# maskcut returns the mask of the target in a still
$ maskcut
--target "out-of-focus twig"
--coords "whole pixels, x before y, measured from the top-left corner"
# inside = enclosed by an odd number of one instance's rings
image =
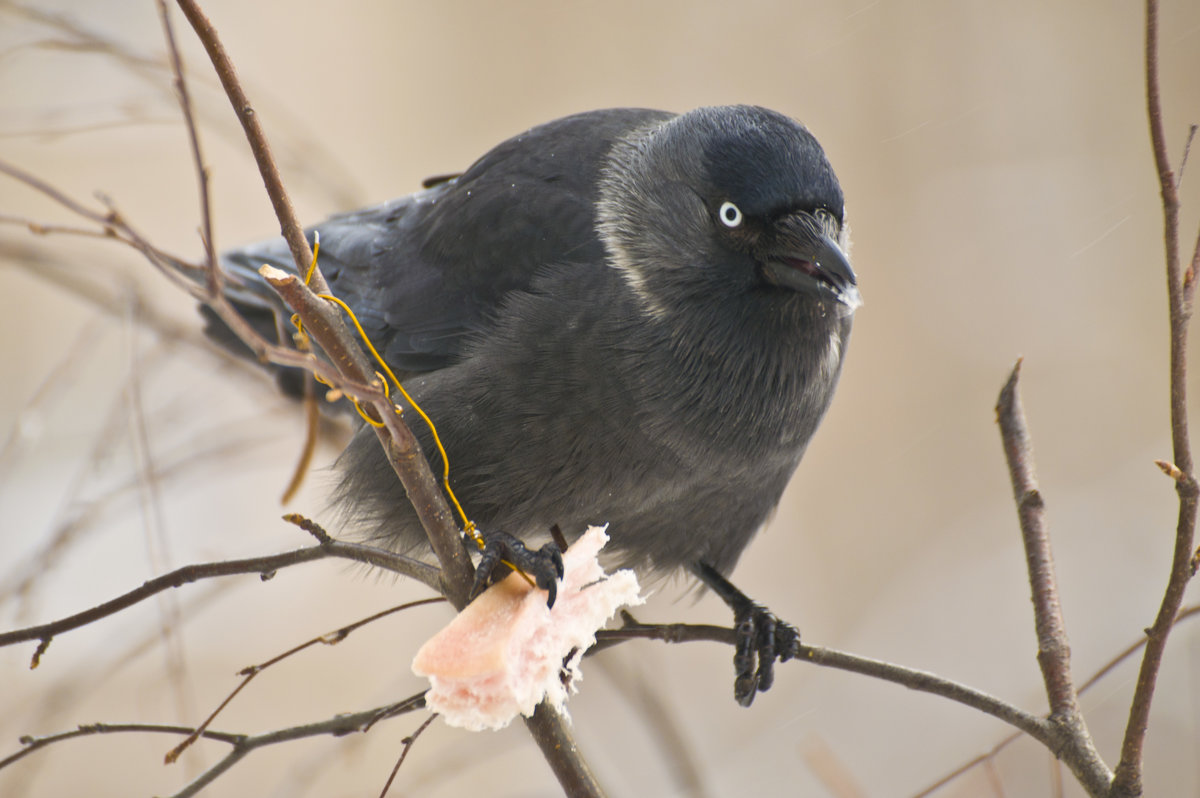
[[[218,36],[212,23],[193,0],[178,0],[177,4],[191,25],[207,54],[242,126],[280,224],[281,231],[292,253],[298,271],[302,271],[312,259],[312,253],[282,180],[266,137],[255,112],[238,78],[233,64]],[[167,45],[172,51],[173,64],[177,62],[179,52],[169,40]],[[328,286],[318,282],[314,287],[318,293],[329,293]],[[189,112],[185,121],[191,127],[190,136],[195,136],[194,122]],[[182,74],[176,71],[176,81],[183,82]],[[186,102],[186,94],[180,101]]]

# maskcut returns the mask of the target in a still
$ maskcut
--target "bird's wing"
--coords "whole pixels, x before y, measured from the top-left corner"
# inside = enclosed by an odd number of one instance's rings
[[[377,347],[394,367],[407,372],[429,371],[457,361],[470,335],[487,330],[509,293],[528,289],[538,271],[559,264],[602,265],[605,253],[595,230],[594,210],[601,168],[613,142],[633,129],[671,117],[669,113],[640,109],[614,109],[579,114],[536,127],[497,146],[458,177],[438,182],[420,192],[377,206],[337,216],[309,230],[320,230],[320,265],[334,293],[350,305]],[[261,306],[265,297],[258,285],[257,268],[265,263],[291,269],[291,255],[281,238],[226,253],[223,260],[232,279],[231,296],[244,304]]]

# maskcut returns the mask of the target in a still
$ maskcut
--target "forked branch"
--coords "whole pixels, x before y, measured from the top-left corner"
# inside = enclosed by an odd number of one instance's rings
[[[1113,798],[1135,798],[1142,794],[1143,755],[1151,705],[1169,634],[1182,605],[1185,589],[1193,574],[1192,564],[1197,514],[1198,490],[1188,432],[1187,391],[1187,330],[1192,313],[1197,268],[1200,264],[1200,237],[1196,245],[1191,263],[1185,272],[1181,268],[1179,222],[1180,201],[1177,182],[1170,163],[1162,110],[1158,71],[1158,0],[1146,0],[1145,39],[1145,73],[1148,123],[1162,199],[1169,322],[1170,425],[1174,460],[1167,472],[1174,480],[1179,503],[1172,560],[1166,588],[1155,621],[1146,631],[1148,637],[1133,696],[1112,791]]]

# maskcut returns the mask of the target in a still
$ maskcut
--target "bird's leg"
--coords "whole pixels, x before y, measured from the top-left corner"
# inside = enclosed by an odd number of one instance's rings
[[[479,595],[488,585],[510,573],[509,565],[514,566],[532,578],[537,587],[548,591],[547,606],[554,607],[557,591],[557,582],[565,575],[561,551],[555,543],[548,543],[536,550],[529,550],[521,540],[510,534],[498,531],[481,532],[485,545],[475,572],[475,578],[471,593],[472,599]]]
[[[800,633],[796,627],[780,619],[764,606],[752,600],[709,564],[700,562],[693,567],[693,572],[733,610],[736,635],[734,662],[736,673],[734,690],[735,698],[740,705],[750,707],[757,692],[764,692],[772,686],[774,678],[774,663],[776,659],[783,662],[799,655]]]

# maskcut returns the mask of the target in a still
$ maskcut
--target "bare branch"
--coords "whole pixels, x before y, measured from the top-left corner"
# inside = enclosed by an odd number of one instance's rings
[[[177,0],[178,5],[188,20],[208,54],[223,87],[243,128],[281,227],[281,232],[289,246],[298,270],[302,272],[312,258],[312,252],[305,237],[294,208],[287,194],[266,137],[255,112],[237,76],[234,66],[209,19],[193,0]],[[319,284],[314,286],[319,293],[329,293],[328,286]]]
[[[137,250],[172,282],[199,301],[205,301],[205,293],[184,278],[179,272],[195,271],[196,267],[157,248],[130,226],[110,202],[108,211],[103,213],[87,207],[49,184],[13,165],[0,160],[0,172],[42,194],[73,213],[98,225],[101,229],[95,233],[96,237],[109,238],[125,244]],[[58,232],[53,226],[34,223],[42,234]],[[82,235],[80,230],[63,230],[75,235]]]
[[[429,469],[416,438],[396,411],[396,406],[377,389],[370,403],[373,419],[384,425],[375,427],[381,444],[393,469],[404,486],[443,569],[445,580],[443,590],[457,609],[465,606],[473,579],[473,569],[452,513],[439,485]],[[337,315],[337,308],[317,296],[295,275],[264,266],[263,277],[290,308],[298,314],[305,328],[341,372],[359,379],[375,380],[359,347],[341,332],[346,329]]]
[[[378,566],[416,579],[436,590],[439,585],[439,571],[434,566],[373,547],[328,539],[315,546],[262,557],[188,565],[147,581],[136,589],[84,611],[46,624],[0,633],[0,647],[35,640],[43,641],[39,654],[54,636],[116,613],[164,590],[204,579],[240,574],[258,573],[264,579],[270,579],[278,569],[327,558],[343,558]],[[36,667],[36,660],[30,667]]]
[[[1052,752],[1064,759],[1090,794],[1099,795],[1106,791],[1113,776],[1096,749],[1079,707],[1070,669],[1070,649],[1060,604],[1049,535],[1044,516],[1044,503],[1037,485],[1032,446],[1018,389],[1020,365],[1018,361],[1000,394],[996,409],[997,417],[1017,507],[1033,601],[1038,650],[1037,656],[1050,706],[1050,722],[1062,731],[1062,749],[1050,745]]]
[[[175,794],[174,798],[189,798],[198,794],[201,790],[247,755],[257,748],[309,737],[328,735],[338,737],[360,732],[366,732],[379,721],[424,708],[424,692],[394,704],[357,713],[336,716],[327,720],[242,738],[225,757],[190,783],[186,788]]]
[[[569,725],[560,712],[544,699],[536,708],[533,716],[524,718],[525,724],[549,764],[565,794],[574,798],[601,798],[604,794],[595,776],[576,745]]]
[[[1018,390],[1020,364],[1019,360],[1000,394],[996,410],[1019,516],[1032,591],[1038,646],[1038,661],[1042,671],[1052,716],[1066,717],[1079,714],[1079,710],[1070,672],[1070,649],[1059,600],[1052,553],[1044,516],[1044,503],[1037,486],[1032,447]]]
[[[989,752],[976,756],[912,797],[913,798],[925,798],[981,763],[992,759],[1009,745],[1021,737],[1021,733],[1017,732],[1006,737],[994,746]],[[1147,641],[1144,636],[1128,646],[1102,666],[1078,687],[1077,694],[1081,696],[1095,686],[1115,668],[1145,646]],[[1200,605],[1193,605],[1181,610],[1176,619],[1177,624],[1187,619],[1200,616]]]
[[[203,158],[188,85],[184,77],[182,58],[175,40],[173,29],[165,0],[156,0],[168,49],[177,97],[185,122],[200,197],[201,231],[202,242],[205,252],[205,261],[210,267],[206,270],[209,295],[215,296],[221,293],[222,272],[216,265],[217,261],[214,242],[209,191],[209,173]]]
[[[421,606],[445,602],[446,598],[439,596],[404,603],[379,612],[337,629],[332,632],[317,636],[259,664],[246,667],[239,672],[243,679],[210,714],[185,740],[168,752],[165,758],[167,764],[174,763],[183,752],[202,736],[221,711],[260,673],[272,666],[308,648],[319,644],[335,646],[356,630],[375,621],[395,613]]]
[[[978,766],[992,761],[1007,746],[1021,737],[1021,732],[1016,732],[1003,740],[986,753],[978,755],[912,796],[912,798],[926,798]]]
[[[28,218],[0,212],[0,224],[7,224],[18,225],[26,227],[30,233],[41,236],[59,234],[102,239],[115,237],[112,233],[100,230],[64,225],[43,223]]]
[[[402,740],[403,747],[401,753],[380,794],[380,798],[385,798],[399,770],[416,740],[429,726],[438,715],[432,712],[429,717],[410,735],[406,737]]]
[[[1158,0],[1147,0],[1145,28],[1145,71],[1148,121],[1162,199],[1169,313],[1170,357],[1170,407],[1174,478],[1179,504],[1171,569],[1162,601],[1153,625],[1146,630],[1148,639],[1140,668],[1124,736],[1112,794],[1116,798],[1133,798],[1142,794],[1143,751],[1153,697],[1167,641],[1181,606],[1185,589],[1193,573],[1192,563],[1199,491],[1196,480],[1188,432],[1187,397],[1187,328],[1191,316],[1197,266],[1200,262],[1200,240],[1187,273],[1181,274],[1179,246],[1179,219],[1180,201],[1167,150],[1159,85],[1157,52],[1158,18]]]
[[[1190,125],[1188,135],[1185,143],[1175,184],[1176,190],[1182,187],[1183,178],[1193,141],[1200,127],[1195,124]]]
[[[387,400],[372,388],[372,375],[340,319],[323,307],[319,313],[338,334],[317,341],[329,352],[339,351],[332,339],[348,343],[344,349],[355,353],[337,364],[337,377],[322,375],[326,381],[372,407],[385,426],[376,430],[387,455],[410,495],[435,550],[442,559],[442,589],[457,607],[465,605],[474,573],[449,509],[412,435]],[[212,25],[192,0],[177,1],[206,49],[249,140],[298,270],[303,270],[312,256],[285,191],[263,132]],[[184,281],[171,270],[172,260],[163,257],[114,212],[100,219],[87,217],[107,228],[115,228],[171,279],[207,304],[260,359],[284,365],[298,365],[317,374],[331,371],[323,361],[272,345],[262,339],[220,293],[213,291],[218,278],[211,273],[219,268],[211,246],[211,235],[206,235],[206,291]],[[600,795],[599,789],[579,754],[560,716],[547,710],[540,712],[528,723],[545,756],[566,788],[569,783],[580,794]],[[165,19],[168,45],[193,148],[201,190],[201,204],[207,214],[206,170],[200,157],[194,120],[187,111],[185,80],[169,24]],[[238,757],[233,753],[210,774],[233,765]],[[314,287],[321,293],[328,293],[328,288],[319,277]],[[71,208],[86,215],[87,208]],[[293,284],[308,292],[297,279]]]
[[[1046,720],[1026,712],[993,696],[933,674],[886,662],[826,648],[802,645],[796,661],[806,661],[816,665],[866,675],[922,692],[934,694],[989,714],[1025,732],[1053,750],[1057,750],[1062,743],[1060,731]],[[629,639],[641,638],[673,643],[705,641],[736,645],[736,632],[733,628],[708,625],[676,624],[641,624],[629,613],[622,610],[623,626],[618,629],[597,631],[595,650],[606,648]]]
[[[39,737],[23,736],[19,741],[24,748],[0,760],[0,770],[18,761],[43,748],[59,742],[82,737],[107,734],[136,733],[188,734],[195,731],[192,727],[155,724],[119,724],[98,723],[82,725],[73,730]],[[202,734],[204,738],[232,744],[236,744],[245,739],[246,735],[233,733],[209,731]]]
[[[428,469],[414,436],[394,413],[390,402],[377,395],[369,401],[376,411],[375,420],[383,420],[387,433],[380,431],[380,441],[410,497],[443,568],[444,591],[458,609],[465,605],[474,573],[446,501]],[[179,6],[200,39],[241,122],[280,223],[281,230],[292,251],[298,273],[302,273],[313,258],[279,173],[264,133],[213,25],[193,0],[178,0]],[[300,317],[342,376],[362,385],[374,384],[374,371],[339,317],[295,276],[281,281],[268,281]],[[200,156],[198,141],[176,45],[171,34],[164,7],[164,23],[186,123],[193,146],[202,206],[208,216],[207,173]],[[220,270],[208,241],[208,283],[214,308],[226,322],[236,315],[219,296],[217,277],[213,273]],[[319,271],[313,277],[315,293],[331,293]],[[239,337],[248,330],[236,320],[230,326]]]

